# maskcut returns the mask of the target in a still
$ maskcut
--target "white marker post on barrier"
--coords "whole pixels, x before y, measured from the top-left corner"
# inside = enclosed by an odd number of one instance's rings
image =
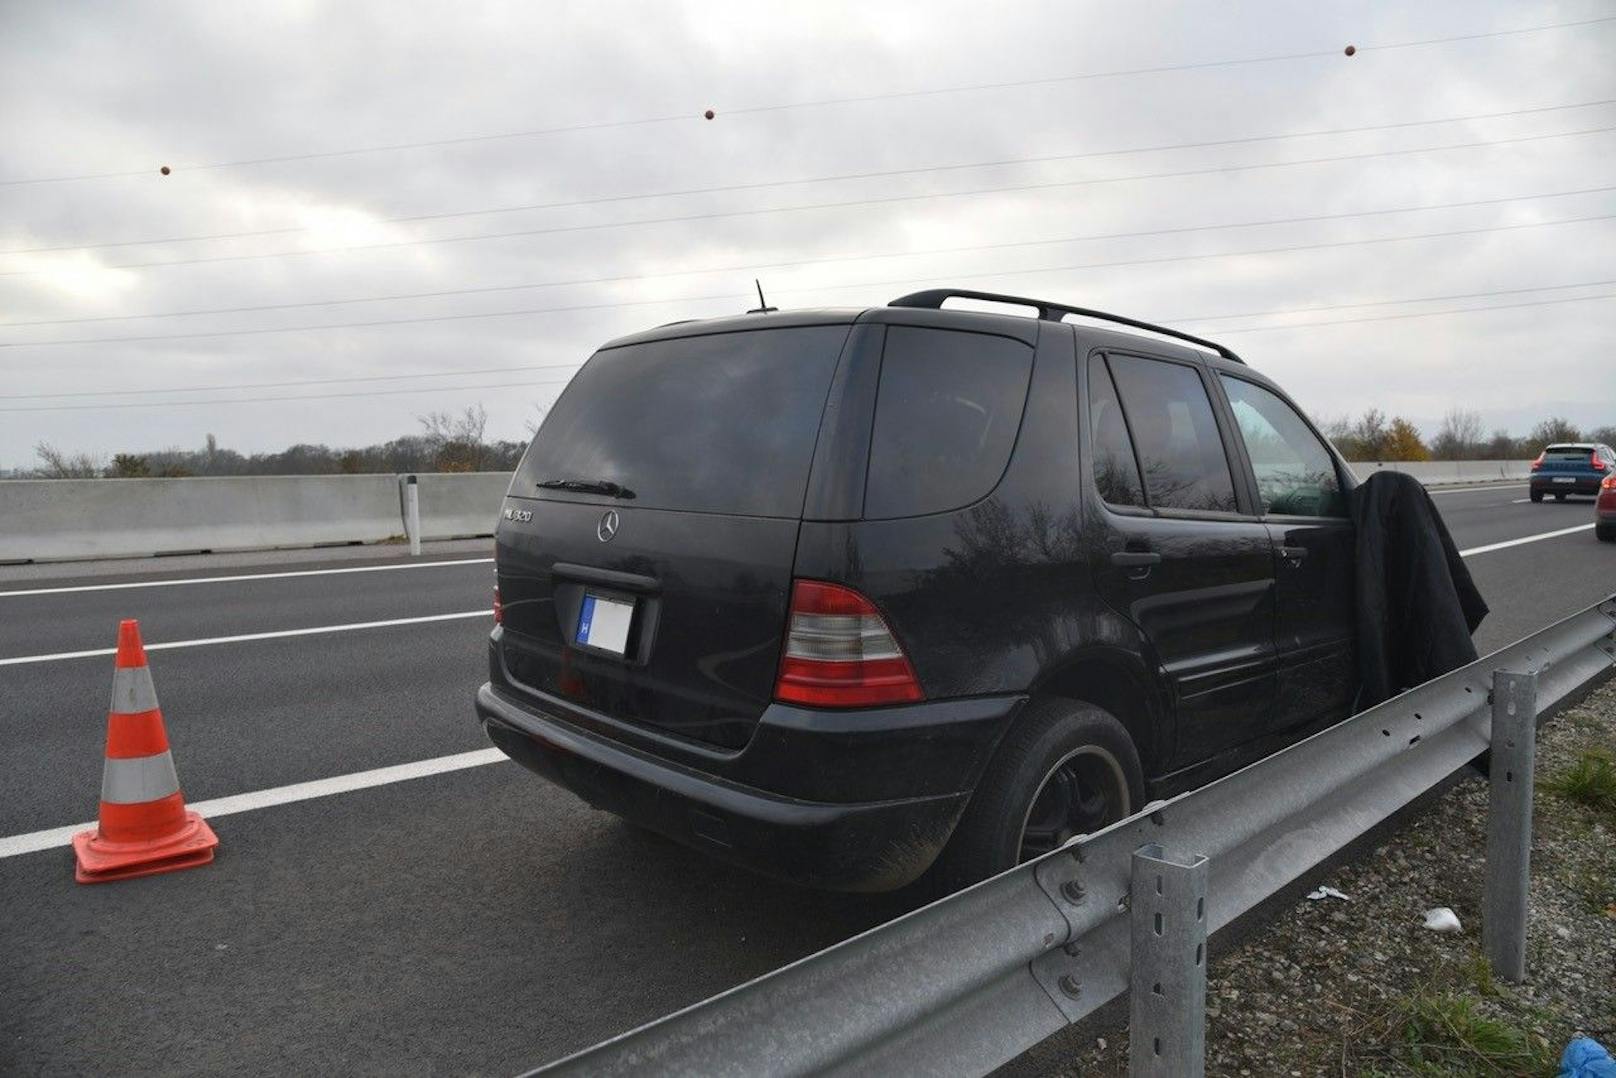
[[[409,541],[411,556],[421,555],[421,525],[418,477],[413,474],[406,476],[404,489],[406,524],[406,530]]]

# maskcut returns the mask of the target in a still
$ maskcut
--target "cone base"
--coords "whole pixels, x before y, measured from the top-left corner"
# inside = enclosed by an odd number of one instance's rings
[[[212,861],[218,840],[208,823],[195,812],[186,811],[184,823],[175,833],[160,839],[143,842],[115,842],[103,839],[98,830],[82,832],[74,836],[72,842],[76,857],[75,880],[80,883],[96,883],[141,877],[200,866]]]

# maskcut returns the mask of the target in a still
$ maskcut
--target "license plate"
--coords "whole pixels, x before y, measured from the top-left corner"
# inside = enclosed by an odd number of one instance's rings
[[[627,638],[634,609],[633,603],[608,598],[586,593],[582,606],[576,637],[577,643],[621,656],[625,653]]]
[[[1576,483],[1576,477],[1555,477],[1551,480],[1555,483]]]

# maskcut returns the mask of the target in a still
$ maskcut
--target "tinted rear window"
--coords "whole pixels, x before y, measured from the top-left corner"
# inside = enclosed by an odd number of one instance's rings
[[[879,519],[934,513],[967,506],[990,493],[1004,472],[1019,428],[1031,370],[1032,348],[1021,342],[994,335],[894,326],[887,333],[880,378],[866,492],[865,517]]]
[[[1568,446],[1570,447],[1549,447],[1542,452],[1545,460],[1575,461],[1585,463],[1589,461],[1593,451],[1590,447]]]
[[[756,516],[794,517],[801,514],[809,468],[830,384],[848,325],[769,329],[634,344],[597,353],[577,374],[542,424],[519,469],[511,493],[522,496],[553,496],[534,485],[552,479],[608,480],[634,492],[633,506]]]

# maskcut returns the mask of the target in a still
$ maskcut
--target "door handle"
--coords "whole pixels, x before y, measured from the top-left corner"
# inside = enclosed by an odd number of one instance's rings
[[[1290,564],[1294,566],[1299,566],[1308,554],[1308,548],[1300,546],[1283,545],[1279,548],[1282,557]]]
[[[1127,550],[1112,552],[1109,559],[1113,565],[1126,568],[1147,568],[1159,564],[1162,559],[1160,554],[1155,552]]]

